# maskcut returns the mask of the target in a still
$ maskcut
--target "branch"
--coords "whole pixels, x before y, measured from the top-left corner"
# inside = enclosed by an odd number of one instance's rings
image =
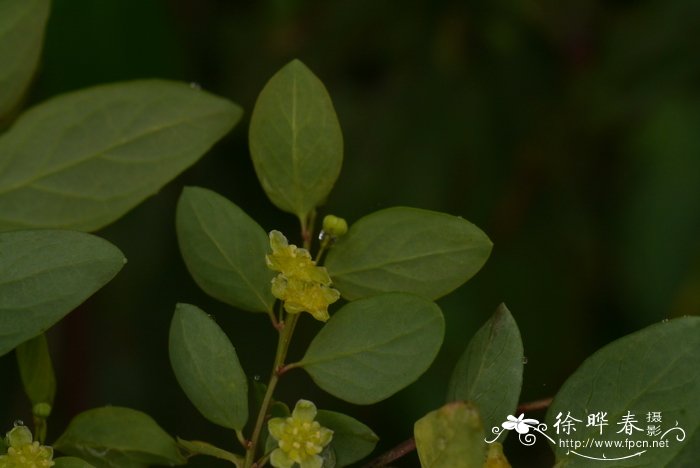
[[[553,397],[549,397],[534,401],[522,403],[517,407],[516,414],[524,413],[534,411],[545,409],[549,407],[553,401]]]
[[[378,468],[383,467],[413,451],[416,450],[415,439],[412,437],[407,440],[399,444],[385,453],[366,464],[363,468]]]

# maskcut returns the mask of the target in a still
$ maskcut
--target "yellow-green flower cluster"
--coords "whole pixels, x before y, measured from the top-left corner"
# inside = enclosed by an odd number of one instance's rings
[[[41,468],[54,466],[55,462],[51,460],[53,456],[53,449],[47,446],[43,446],[33,439],[31,432],[26,426],[19,425],[7,433],[6,440],[9,447],[6,455],[0,455],[0,468]]]
[[[316,406],[312,402],[305,400],[299,400],[295,406],[291,416],[286,418],[273,418],[268,421],[268,429],[271,436],[278,441],[278,447],[271,453],[270,462],[274,468],[290,468],[296,463],[302,468],[322,468],[323,460],[320,454],[323,450],[332,440],[333,431],[320,425],[315,419],[317,412]]]
[[[331,287],[331,280],[325,268],[316,266],[307,250],[294,245],[290,245],[284,235],[278,231],[272,230],[269,235],[272,253],[266,256],[267,265],[271,269],[280,273],[272,280],[272,292],[274,296],[283,301],[285,310],[289,313],[309,312],[316,320],[327,321],[329,317],[327,309],[329,305],[338,300],[340,296],[339,292]]]

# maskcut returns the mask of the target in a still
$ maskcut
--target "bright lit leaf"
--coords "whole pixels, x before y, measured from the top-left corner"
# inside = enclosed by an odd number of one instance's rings
[[[486,458],[487,448],[484,439],[484,430],[477,408],[466,402],[452,402],[435,411],[428,414],[415,423],[414,428],[415,441],[422,468],[482,468]]]

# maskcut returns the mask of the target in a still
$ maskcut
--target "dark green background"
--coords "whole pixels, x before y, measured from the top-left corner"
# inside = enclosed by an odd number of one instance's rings
[[[230,336],[248,373],[267,379],[276,338],[265,317],[236,311],[205,296],[192,282],[178,254],[174,229],[174,206],[183,185],[201,185],[225,194],[266,228],[297,232],[294,217],[276,211],[257,184],[246,146],[248,120],[257,94],[270,76],[292,58],[300,58],[324,81],[335,103],[345,138],[345,160],[342,175],[321,214],[332,212],[351,221],[380,208],[401,204],[458,214],[479,225],[496,244],[489,262],[473,280],[441,301],[448,328],[445,344],[433,368],[414,385],[383,404],[357,408],[320,393],[302,372],[295,372],[281,384],[280,397],[292,405],[300,397],[315,399],[319,407],[349,412],[375,429],[385,449],[411,436],[413,421],[442,404],[451,368],[472,335],[502,301],[508,305],[521,329],[527,358],[522,401],[551,396],[588,354],[616,338],[665,318],[698,312],[700,303],[700,3],[695,0],[632,1],[532,0],[389,2],[370,1],[54,0],[42,63],[28,105],[62,92],[94,84],[144,77],[159,77],[194,82],[243,106],[247,115],[238,127],[190,170],[118,222],[99,232],[122,249],[130,261],[116,279],[49,333],[60,387],[48,437],[52,441],[75,413],[97,405],[123,405],[146,411],[171,433],[233,447],[233,436],[200,418],[177,385],[166,354],[168,326],[176,301],[195,303],[214,315]],[[31,418],[12,355],[0,358],[0,422]],[[514,466],[551,466],[547,447],[523,448],[512,441],[507,447]],[[305,318],[298,342],[316,326]],[[226,466],[198,458],[193,466]],[[418,466],[414,455],[396,466]]]

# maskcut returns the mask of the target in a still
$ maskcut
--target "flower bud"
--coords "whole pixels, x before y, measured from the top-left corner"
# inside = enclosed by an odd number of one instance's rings
[[[39,403],[33,406],[33,415],[39,418],[46,419],[50,416],[52,409],[51,404],[45,403]]]
[[[323,231],[334,237],[341,237],[347,232],[348,228],[347,222],[342,218],[337,217],[333,215],[328,215],[324,217],[322,227]]]

